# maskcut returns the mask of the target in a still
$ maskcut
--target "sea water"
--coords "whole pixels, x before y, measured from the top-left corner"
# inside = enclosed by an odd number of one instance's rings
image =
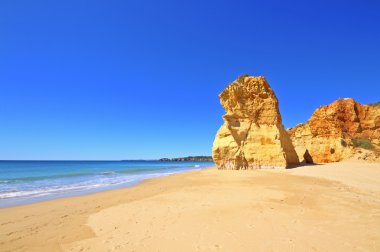
[[[80,195],[100,191],[125,187],[132,186],[148,178],[153,178],[191,170],[196,170],[213,166],[213,162],[173,162],[151,161],[0,161],[0,207],[5,207],[30,203],[62,197]]]

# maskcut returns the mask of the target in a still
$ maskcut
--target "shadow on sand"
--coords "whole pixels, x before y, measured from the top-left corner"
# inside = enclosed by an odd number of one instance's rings
[[[319,164],[315,163],[313,163],[301,162],[300,164],[290,165],[286,168],[289,169],[294,169],[304,167],[310,167],[317,166],[326,165],[322,163]]]

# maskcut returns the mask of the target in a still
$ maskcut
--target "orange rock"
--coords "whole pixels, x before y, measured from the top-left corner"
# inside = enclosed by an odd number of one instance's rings
[[[262,168],[287,167],[291,164],[298,164],[299,160],[289,137],[283,126],[276,96],[264,77],[241,76],[235,81],[228,85],[224,91],[219,96],[222,105],[226,111],[226,115],[223,116],[224,122],[217,134],[213,146],[213,159],[219,169],[249,169]]]
[[[369,147],[376,152],[378,151],[377,145],[380,144],[380,106],[370,105],[363,105],[350,98],[346,98],[337,100],[330,104],[319,108],[315,111],[307,123],[298,125],[288,130],[296,151],[301,160],[318,163],[333,162],[340,161],[353,156],[359,150],[361,141],[368,145],[363,147]]]

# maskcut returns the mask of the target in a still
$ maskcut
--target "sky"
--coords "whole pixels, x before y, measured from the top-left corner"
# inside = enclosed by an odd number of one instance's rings
[[[221,123],[224,112],[217,95],[237,77],[244,74],[265,76],[278,97],[284,125],[290,127],[306,121],[317,107],[328,104],[339,98],[351,97],[364,104],[380,101],[380,2],[375,0],[339,1],[238,1],[181,1],[73,0],[57,1],[1,0],[0,5],[0,159],[114,160],[125,159],[151,159],[192,155],[211,155],[212,142]]]

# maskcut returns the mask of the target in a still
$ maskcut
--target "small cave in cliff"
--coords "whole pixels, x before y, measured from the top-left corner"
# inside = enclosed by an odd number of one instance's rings
[[[245,158],[243,153],[240,153],[240,154],[236,156],[235,161],[235,165],[236,169],[240,170],[244,170],[248,169],[248,163],[246,159]]]
[[[311,164],[315,163],[314,162],[312,157],[307,149],[306,150],[303,156],[303,157],[306,163]]]
[[[343,147],[347,147],[347,142],[345,140],[341,139],[341,144]]]

